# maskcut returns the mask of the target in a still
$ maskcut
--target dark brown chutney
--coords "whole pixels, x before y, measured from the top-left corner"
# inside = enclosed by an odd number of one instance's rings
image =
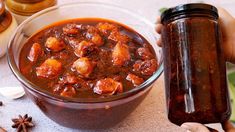
[[[58,22],[48,26],[30,37],[24,46],[21,51],[19,64],[21,73],[29,80],[41,88],[55,94],[67,97],[80,98],[95,98],[104,97],[125,92],[141,84],[151,76],[158,69],[158,63],[153,48],[146,39],[132,29],[119,23],[110,20],[87,18],[85,19],[75,19]]]
[[[163,25],[162,36],[164,45],[163,52],[164,58],[165,88],[167,105],[168,117],[170,121],[178,125],[180,125],[185,122],[212,123],[223,122],[229,119],[231,113],[228,89],[227,90],[226,68],[226,64],[221,46],[222,45],[221,36],[219,28],[217,9],[211,5],[203,4],[188,4],[175,7],[167,11],[165,17],[162,14],[162,21]]]

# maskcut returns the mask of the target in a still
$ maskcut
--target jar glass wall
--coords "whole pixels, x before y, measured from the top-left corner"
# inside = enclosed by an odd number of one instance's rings
[[[185,122],[213,123],[218,122],[222,122],[230,118],[230,105],[227,86],[226,71],[226,64],[221,46],[222,44],[220,31],[218,21],[218,13],[216,17],[217,10],[213,10],[212,6],[203,4],[189,4],[187,5],[182,5],[181,8],[182,9],[180,13],[176,11],[180,9],[179,7],[171,8],[177,12],[165,15],[166,17],[162,17],[163,26],[162,35],[163,39],[164,69],[165,76],[166,96],[169,120],[174,123],[179,125]]]

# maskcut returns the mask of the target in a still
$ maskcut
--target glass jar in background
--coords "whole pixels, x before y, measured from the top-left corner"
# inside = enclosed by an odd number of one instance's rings
[[[12,12],[18,23],[20,23],[26,19],[30,16],[37,12],[47,8],[53,6],[57,4],[57,0],[6,0],[6,4],[9,10]]]
[[[161,21],[163,25],[162,33],[163,43],[164,67],[166,96],[168,115],[168,119],[175,124],[180,125],[185,122],[213,123],[218,122],[222,122],[229,119],[231,113],[230,106],[226,75],[226,64],[221,46],[222,44],[221,39],[221,35],[218,20],[218,14],[217,9],[213,6],[205,4],[199,4],[195,3],[191,4],[182,5],[166,10],[161,16]]]
[[[17,27],[17,25],[16,21],[9,11],[6,10],[5,7],[3,0],[0,0],[0,57],[1,57],[6,53],[7,45],[11,35]]]

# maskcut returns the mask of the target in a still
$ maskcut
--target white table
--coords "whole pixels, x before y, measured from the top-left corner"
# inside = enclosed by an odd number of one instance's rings
[[[163,74],[155,84],[152,90],[146,98],[133,113],[128,116],[124,121],[118,124],[113,128],[101,131],[114,132],[144,132],[180,132],[185,130],[169,122],[166,117],[165,110],[165,98],[164,89]],[[12,125],[11,118],[15,117],[19,114],[28,114],[33,117],[33,121],[36,126],[32,130],[36,132],[63,132],[82,131],[63,127],[58,125],[45,116],[30,100],[26,97],[16,100],[10,100],[0,96],[0,100],[5,104],[0,108],[0,126],[4,128],[8,131],[15,131],[11,126]],[[160,0],[162,1],[154,0],[116,0],[95,0],[101,2],[105,2],[120,5],[136,12],[154,22],[157,15],[159,15],[159,8],[164,7],[169,7],[174,6],[178,4],[189,2],[199,2],[197,1],[177,0],[177,2],[172,0]],[[7,64],[6,56],[2,57],[4,58],[0,58],[0,86],[13,86],[20,85],[16,78],[12,74]],[[235,15],[235,10],[233,10],[234,4],[235,6],[235,1],[231,0],[222,1],[216,0],[210,0],[209,3],[215,3],[221,6],[226,8],[231,14]],[[58,4],[66,3],[70,2],[79,1],[81,0],[59,0]],[[221,126],[218,124],[212,124],[212,126],[221,130]]]

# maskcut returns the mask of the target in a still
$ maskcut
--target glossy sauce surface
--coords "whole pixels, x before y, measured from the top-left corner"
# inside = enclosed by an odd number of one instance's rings
[[[20,69],[23,75],[32,82],[42,88],[52,93],[67,97],[78,98],[96,98],[109,96],[122,93],[132,89],[141,84],[151,76],[158,69],[158,64],[152,47],[141,35],[128,27],[110,20],[86,18],[88,19],[77,19],[64,21],[53,24],[43,29],[32,36],[31,36],[22,49],[20,56]]]

